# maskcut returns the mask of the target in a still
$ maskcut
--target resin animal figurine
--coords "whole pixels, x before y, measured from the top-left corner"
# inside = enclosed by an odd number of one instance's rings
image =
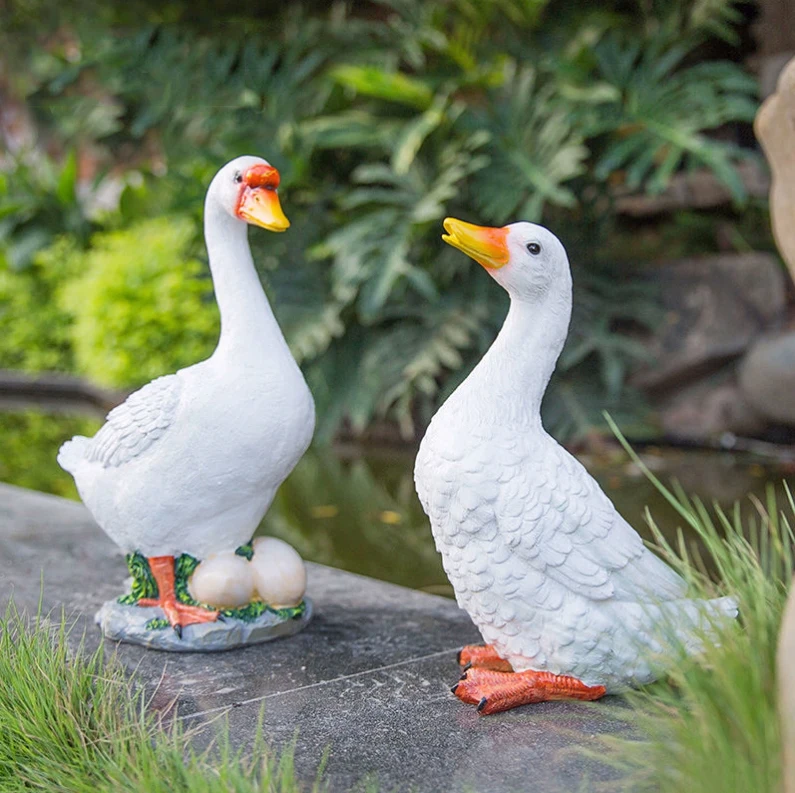
[[[463,648],[458,662],[469,667],[453,691],[485,715],[523,704],[558,699],[591,700],[651,681],[656,676],[649,663],[649,650],[661,649],[655,629],[673,623],[690,650],[697,650],[699,630],[707,625],[706,614],[736,616],[736,604],[728,597],[703,603],[685,599],[686,582],[648,549],[581,464],[544,431],[540,415],[541,401],[567,336],[572,304],[572,283],[566,251],[557,238],[545,228],[524,221],[501,228],[486,228],[447,218],[443,240],[475,259],[511,296],[510,308],[499,336],[477,366],[433,417],[416,458],[415,484],[459,605],[469,613],[487,645]]]
[[[221,323],[219,345],[208,359],[145,385],[109,414],[106,423],[93,438],[78,436],[62,445],[57,462],[73,476],[82,499],[101,528],[127,553],[135,583],[122,608],[112,600],[97,617],[107,635],[168,649],[219,649],[296,630],[310,617],[302,599],[305,577],[301,560],[276,576],[288,593],[284,603],[267,603],[257,593],[256,580],[273,596],[267,558],[253,558],[257,548],[249,543],[277,489],[307,449],[314,431],[313,398],[281,332],[259,280],[247,239],[248,224],[281,233],[290,226],[278,199],[279,172],[262,158],[247,156],[230,161],[214,177],[207,192],[204,211],[204,232]],[[151,620],[154,608],[162,610],[162,617]],[[177,632],[162,631],[170,624]]]

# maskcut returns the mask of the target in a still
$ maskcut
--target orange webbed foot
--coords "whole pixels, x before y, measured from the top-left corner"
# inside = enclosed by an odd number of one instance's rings
[[[162,556],[148,558],[151,571],[158,588],[158,597],[139,600],[137,605],[144,607],[160,607],[163,611],[170,624],[181,639],[183,626],[221,620],[222,618],[218,611],[190,605],[181,602],[176,598],[175,585],[174,556]]]
[[[181,638],[182,628],[188,625],[217,621],[221,618],[220,612],[182,603],[175,599],[143,599],[138,602],[138,606],[149,607],[160,607],[163,611],[171,626]]]
[[[576,678],[547,672],[528,671],[516,673],[509,673],[474,667],[466,671],[459,682],[452,690],[455,695],[465,703],[477,705],[478,712],[483,716],[508,710],[521,705],[557,700],[576,700],[591,701],[600,699],[606,693],[604,685],[589,686]]]
[[[464,672],[458,682],[450,690],[463,702],[477,706],[488,690],[498,687],[512,677],[513,673],[491,670],[480,667],[471,667]]]

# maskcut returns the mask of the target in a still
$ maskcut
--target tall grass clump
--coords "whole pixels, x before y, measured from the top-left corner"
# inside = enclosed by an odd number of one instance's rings
[[[0,618],[0,790],[6,793],[68,791],[72,793],[295,793],[308,789],[296,782],[292,747],[277,758],[265,747],[260,729],[248,754],[231,748],[228,730],[223,726],[209,749],[199,752],[191,747],[192,732],[185,731],[176,719],[168,726],[148,708],[146,694],[132,682],[116,659],[104,657],[102,649],[88,654],[82,644],[75,650],[69,649],[69,627],[65,619],[27,618],[11,604]],[[319,780],[310,790],[320,789]]]
[[[730,594],[740,607],[737,621],[715,620],[705,629],[703,653],[689,657],[675,641],[667,651],[667,680],[627,696],[640,739],[606,738],[606,760],[624,773],[627,790],[666,793],[773,793],[780,790],[782,743],[777,712],[776,652],[779,630],[793,574],[795,500],[786,485],[783,505],[771,486],[764,503],[754,498],[728,512],[715,505],[710,510],[699,500],[688,497],[679,484],[667,489],[643,464],[612,425],[630,455],[678,513],[696,543],[688,542],[681,530],[676,544],[667,543],[650,514],[646,514],[659,552],[689,583],[691,597],[707,599]]]

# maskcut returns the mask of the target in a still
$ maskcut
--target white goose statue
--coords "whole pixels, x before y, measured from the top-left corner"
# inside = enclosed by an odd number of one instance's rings
[[[434,416],[420,447],[415,468],[416,487],[460,606],[468,612],[487,644],[462,649],[458,662],[468,667],[453,691],[463,701],[474,705],[485,715],[523,704],[558,699],[593,700],[655,679],[649,655],[661,648],[662,623],[672,624],[689,651],[696,651],[711,617],[737,616],[736,604],[727,597],[706,602],[685,599],[686,582],[648,549],[582,465],[543,430],[540,414],[541,401],[567,336],[572,303],[572,282],[565,248],[548,229],[526,222],[490,229],[447,218],[443,239],[476,260],[511,296],[510,308],[501,332],[483,359]]]
[[[159,606],[180,636],[182,626],[218,620],[219,611],[181,602],[175,595],[175,557],[185,553],[200,560],[216,554],[231,553],[250,540],[279,487],[307,449],[313,435],[315,415],[312,396],[280,330],[258,278],[247,239],[247,223],[280,233],[290,226],[278,199],[279,172],[262,158],[247,156],[229,162],[216,174],[207,192],[204,211],[204,227],[210,267],[221,317],[220,341],[209,359],[147,384],[108,414],[107,421],[93,438],[78,436],[62,445],[57,460],[74,477],[80,496],[102,529],[126,552],[146,556],[158,589],[157,598],[138,601],[139,606]]]

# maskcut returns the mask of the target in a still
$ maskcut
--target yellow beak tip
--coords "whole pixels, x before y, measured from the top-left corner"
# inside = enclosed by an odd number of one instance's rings
[[[485,267],[491,269],[497,269],[508,262],[508,251],[506,243],[507,228],[494,228],[479,226],[450,217],[444,219],[443,224],[446,233],[442,235],[442,241],[460,250]]]

